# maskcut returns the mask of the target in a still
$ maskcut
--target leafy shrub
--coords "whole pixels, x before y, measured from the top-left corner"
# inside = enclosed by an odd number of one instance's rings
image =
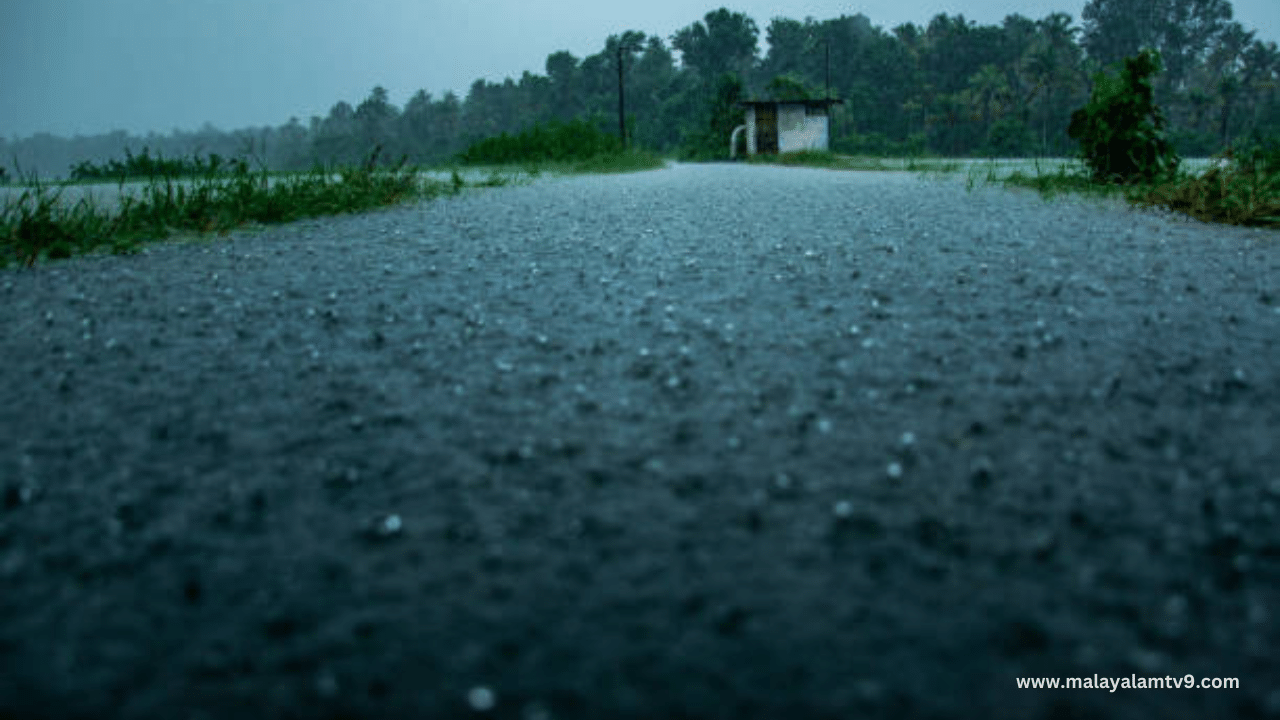
[[[1160,53],[1145,49],[1139,55],[1124,59],[1124,66],[1117,75],[1102,71],[1094,76],[1094,87],[1089,104],[1072,114],[1067,134],[1081,144],[1081,155],[1096,181],[1111,183],[1153,182],[1176,173],[1179,159],[1166,135],[1163,114],[1154,103],[1151,79],[1161,69]]]

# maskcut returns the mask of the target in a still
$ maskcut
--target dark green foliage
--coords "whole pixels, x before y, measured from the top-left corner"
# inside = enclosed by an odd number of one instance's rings
[[[0,155],[14,176],[19,166],[65,176],[70,165],[83,159],[81,178],[147,177],[150,172],[199,178],[207,168],[177,166],[165,158],[214,153],[225,158],[251,154],[275,171],[304,171],[314,163],[354,167],[380,144],[384,167],[405,156],[417,163],[449,163],[475,139],[515,135],[537,123],[598,115],[607,134],[617,133],[619,46],[627,46],[622,56],[629,140],[653,152],[711,158],[726,156],[732,126],[711,129],[718,78],[731,71],[741,80],[743,97],[767,98],[771,79],[786,76],[815,94],[824,90],[847,101],[833,110],[831,147],[839,152],[880,155],[1015,156],[1061,157],[1078,149],[1067,133],[1071,111],[1089,102],[1088,75],[1099,63],[1132,55],[1144,46],[1158,49],[1167,68],[1155,81],[1155,100],[1165,114],[1170,141],[1182,156],[1209,156],[1254,134],[1280,136],[1280,49],[1229,19],[1229,0],[1088,0],[1082,19],[1056,12],[1037,20],[1015,14],[988,25],[947,13],[886,29],[861,13],[827,19],[774,17],[760,27],[748,16],[721,7],[665,38],[630,29],[605,39],[597,51],[580,58],[562,50],[546,57],[545,75],[529,72],[497,82],[478,80],[463,94],[415,92],[398,108],[385,87],[374,87],[363,100],[337,101],[324,115],[291,119],[278,126],[224,132],[212,127],[139,138],[120,132],[67,139],[43,133],[11,142],[0,137]],[[115,160],[126,148],[145,145],[151,148],[135,168]],[[761,34],[769,49],[760,56]]]
[[[1178,212],[1205,222],[1280,228],[1280,158],[1263,150],[1260,154],[1251,154],[1246,158],[1236,158],[1236,162],[1214,167],[1202,174],[1181,174],[1163,177],[1155,182],[1126,185],[1098,182],[1089,174],[1061,168],[1055,172],[1030,175],[1017,170],[1003,180],[1003,185],[1032,188],[1049,197],[1064,193],[1079,193],[1088,195],[1121,196],[1134,205]],[[994,182],[994,174],[986,179]]]
[[[141,153],[136,156],[126,147],[124,161],[114,159],[102,164],[95,164],[89,161],[83,161],[71,167],[70,178],[74,181],[126,180],[140,178],[163,177],[194,177],[218,173],[224,168],[224,160],[216,153],[209,154],[206,160],[197,156],[191,159],[167,159],[160,155],[151,157],[149,147],[144,147]]]
[[[1034,137],[1028,127],[1020,120],[1010,117],[1003,117],[994,121],[989,130],[984,154],[990,157],[1000,157],[1005,158],[1022,156],[1027,148],[1034,146]]]
[[[621,145],[618,138],[601,130],[597,120],[575,119],[567,122],[552,120],[544,124],[537,124],[515,135],[505,133],[476,142],[457,156],[463,164],[496,165],[581,161],[621,152]]]
[[[1129,194],[1130,201],[1140,205],[1167,208],[1207,222],[1251,226],[1280,227],[1280,172],[1264,172],[1235,167],[1215,168],[1200,176],[1190,176],[1144,188]]]
[[[751,70],[757,58],[757,48],[759,31],[753,19],[743,13],[732,12],[726,8],[722,7],[706,14],[702,21],[694,23],[676,32],[672,39],[672,46],[681,53],[683,63],[705,80],[712,80],[728,73],[740,75]]]
[[[729,158],[729,143],[733,130],[744,122],[744,110],[739,103],[744,99],[744,86],[742,81],[735,73],[724,73],[714,81],[709,98],[704,102],[701,114],[701,120],[686,131],[681,150],[682,158],[693,160],[716,160]]]
[[[1201,175],[1190,175],[1142,188],[1129,194],[1130,200],[1136,204],[1167,208],[1207,222],[1252,226],[1280,227],[1280,139],[1256,139],[1242,150],[1225,153],[1218,159],[1228,161],[1217,164]]]
[[[1280,174],[1280,137],[1275,136],[1267,137],[1256,135],[1234,151],[1234,156],[1237,166],[1242,172],[1264,174]]]
[[[822,93],[816,93],[797,77],[790,74],[782,74],[774,77],[766,87],[766,98],[777,100],[806,100],[819,97]]]
[[[1080,143],[1082,157],[1097,181],[1115,183],[1151,182],[1161,177],[1173,176],[1180,162],[1166,135],[1163,114],[1154,102],[1152,79],[1160,70],[1160,57],[1156,51],[1144,50],[1136,56],[1124,59],[1124,68],[1117,74],[1102,72],[1094,76],[1094,89],[1089,103],[1072,114],[1067,134]]]

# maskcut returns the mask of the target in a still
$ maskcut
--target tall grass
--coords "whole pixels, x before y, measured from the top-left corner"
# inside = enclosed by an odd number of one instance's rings
[[[1097,181],[1083,167],[1060,164],[1053,170],[1043,169],[1037,160],[1033,171],[1014,169],[1006,175],[999,172],[995,163],[971,164],[956,160],[911,157],[899,159],[850,157],[825,151],[807,151],[750,157],[747,162],[846,170],[879,171],[910,171],[925,175],[954,173],[968,167],[966,188],[992,184],[1033,189],[1046,197],[1073,194],[1101,197],[1121,197],[1136,206],[1169,209],[1207,222],[1262,227],[1280,227],[1280,149],[1273,148],[1263,151],[1251,151],[1234,158],[1229,155],[1219,157],[1205,173],[1182,171],[1173,177],[1127,185]]]
[[[376,153],[360,167],[334,169],[317,166],[310,173],[272,178],[265,169],[251,172],[246,162],[237,162],[231,174],[221,174],[210,168],[202,177],[185,180],[170,174],[151,175],[139,192],[127,192],[121,179],[119,207],[104,207],[88,196],[72,204],[62,200],[63,189],[45,184],[32,176],[20,194],[6,196],[0,208],[0,268],[14,262],[29,267],[42,260],[63,258],[100,249],[119,253],[134,251],[146,240],[167,238],[172,232],[223,232],[248,223],[283,223],[303,218],[360,211],[410,200],[457,192],[467,184],[455,175],[452,182],[423,179],[416,169],[402,165],[389,169],[376,169]]]
[[[140,154],[134,155],[131,150],[125,149],[125,159],[113,159],[101,164],[85,161],[73,165],[70,170],[70,180],[78,181],[124,180],[162,176],[173,177],[198,177],[234,169],[235,161],[230,162],[215,153],[208,154],[207,159],[196,156],[192,158],[165,158],[161,153],[152,158],[149,148],[144,147]]]

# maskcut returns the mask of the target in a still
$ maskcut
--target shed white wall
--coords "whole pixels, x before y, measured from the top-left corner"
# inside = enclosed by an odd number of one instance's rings
[[[829,146],[829,123],[827,114],[811,116],[806,114],[806,106],[802,104],[778,104],[777,109],[778,135],[778,148],[780,153],[793,152],[805,150],[827,150]],[[747,155],[754,155],[758,153],[756,111],[755,106],[747,106],[745,113]]]
[[[808,150],[826,150],[828,146],[828,119],[827,115],[807,116],[805,104],[780,104],[778,108],[778,141],[780,153],[794,152]]]

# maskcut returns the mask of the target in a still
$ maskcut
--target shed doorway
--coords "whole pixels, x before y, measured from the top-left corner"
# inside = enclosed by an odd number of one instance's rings
[[[778,154],[777,111],[777,106],[772,104],[761,104],[756,107],[755,129],[756,135],[756,152],[762,154]]]

